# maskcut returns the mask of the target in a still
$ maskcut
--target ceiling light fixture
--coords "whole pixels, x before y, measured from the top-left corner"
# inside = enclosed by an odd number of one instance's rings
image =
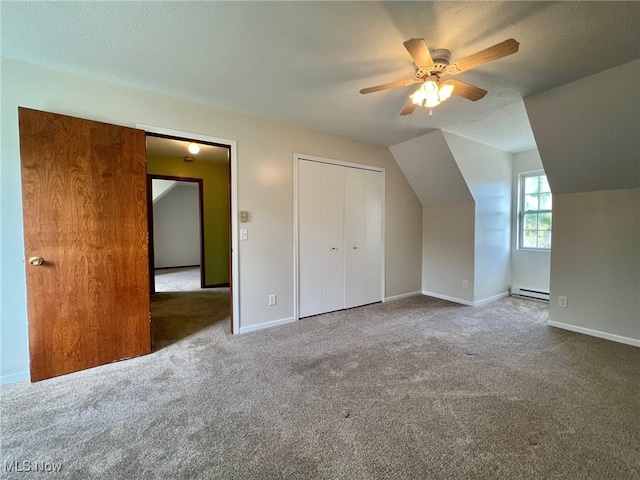
[[[193,143],[189,143],[188,147],[188,151],[192,154],[198,154],[200,150],[200,146],[198,144],[191,142]]]
[[[415,105],[427,107],[430,109],[429,116],[432,117],[432,108],[449,98],[453,92],[454,86],[452,82],[446,82],[441,84],[437,76],[433,75],[426,80],[414,94],[410,96],[411,100]]]

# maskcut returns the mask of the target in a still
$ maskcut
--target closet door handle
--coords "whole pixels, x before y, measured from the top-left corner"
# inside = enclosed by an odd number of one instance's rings
[[[337,251],[337,248],[335,247],[331,247],[331,249],[329,250],[333,251]]]
[[[358,248],[359,247],[355,246],[354,245],[353,250],[358,250]]]

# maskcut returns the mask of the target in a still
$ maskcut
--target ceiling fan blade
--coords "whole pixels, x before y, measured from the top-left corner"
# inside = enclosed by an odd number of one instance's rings
[[[453,93],[457,95],[465,98],[472,101],[476,101],[483,98],[487,94],[486,90],[455,80],[449,80],[453,83],[454,87]]]
[[[409,86],[415,83],[421,81],[417,79],[409,79],[407,80],[403,80],[375,86],[361,89],[360,92],[362,94],[366,94],[384,90],[396,88],[400,87]]]
[[[405,106],[401,112],[400,115],[408,115],[412,113],[416,109],[418,105],[414,104],[411,99],[410,97]]]
[[[476,53],[456,62],[452,65],[448,67],[447,72],[451,74],[455,74],[472,69],[489,62],[499,59],[517,52],[519,48],[519,43],[513,39],[509,39]]]
[[[424,39],[420,38],[412,38],[402,43],[405,47],[413,59],[415,63],[418,67],[426,67],[434,64],[428,48]]]

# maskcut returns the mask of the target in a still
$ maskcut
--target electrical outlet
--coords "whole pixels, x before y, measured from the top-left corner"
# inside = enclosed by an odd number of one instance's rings
[[[275,306],[277,302],[277,295],[273,294],[272,294],[270,295],[269,296],[269,306]]]
[[[463,280],[462,285],[464,289],[467,289],[468,287],[468,280]]]
[[[564,296],[559,296],[558,299],[558,303],[559,307],[566,308],[568,308],[568,298]]]

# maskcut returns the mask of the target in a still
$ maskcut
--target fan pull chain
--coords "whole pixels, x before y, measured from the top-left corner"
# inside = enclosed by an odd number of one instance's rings
[[[430,106],[429,113],[429,117],[432,117],[432,109]]]

